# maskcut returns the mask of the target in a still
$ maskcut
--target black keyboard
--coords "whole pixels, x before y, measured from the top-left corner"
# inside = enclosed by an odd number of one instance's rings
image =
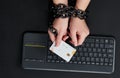
[[[109,74],[114,72],[115,64],[115,39],[112,37],[94,36],[88,36],[84,42],[81,46],[75,47],[77,50],[77,51],[69,62],[67,62],[60,57],[55,54],[49,50],[49,48],[52,44],[52,43],[49,39],[48,34],[44,33],[45,34],[39,33],[27,33],[24,35],[23,44],[23,50],[22,65],[24,69],[44,70],[60,71],[77,72],[83,72],[96,73],[100,73]],[[72,46],[71,43],[70,45]],[[67,43],[69,43],[68,41]]]
[[[88,37],[87,37],[84,43],[80,46],[76,47],[77,51],[70,61],[71,62],[67,62],[65,61],[61,58],[49,50],[48,49],[47,62],[50,63],[57,63],[72,64],[77,64],[88,65],[92,65],[107,66],[111,66],[111,68],[114,64],[115,50],[115,40],[113,38],[109,37],[100,37],[90,36]],[[49,46],[51,46],[52,42],[49,42]]]

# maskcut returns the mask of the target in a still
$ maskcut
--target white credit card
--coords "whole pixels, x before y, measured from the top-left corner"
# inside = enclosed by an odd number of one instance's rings
[[[69,62],[73,55],[74,55],[76,51],[77,50],[65,42],[63,41],[62,40],[60,44],[57,48],[55,45],[55,42],[53,42],[53,43],[49,49],[54,53],[61,57],[63,59],[67,62]]]

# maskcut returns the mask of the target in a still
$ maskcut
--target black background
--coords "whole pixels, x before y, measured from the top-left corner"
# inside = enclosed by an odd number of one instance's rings
[[[119,58],[120,52],[119,54],[120,48],[119,50],[120,42],[120,31],[119,33],[120,25],[120,19],[119,21],[120,15],[120,8],[119,10],[120,4],[120,0],[91,0],[91,2],[88,8],[89,12],[90,10],[89,16],[87,20],[88,25],[90,29],[91,34],[111,35],[115,37],[116,39],[116,56],[115,71],[114,73],[109,75],[102,74],[98,74],[80,73],[62,72],[44,71],[26,70],[22,69],[21,64],[21,57],[22,52],[21,48],[22,40],[22,36],[23,32],[28,31],[47,31],[48,19],[47,20],[48,14],[48,0],[4,0],[0,0],[0,78],[45,78],[90,78],[119,78],[120,76],[120,60],[119,62],[120,56]]]

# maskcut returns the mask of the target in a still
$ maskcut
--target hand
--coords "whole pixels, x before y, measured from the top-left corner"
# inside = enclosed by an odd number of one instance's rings
[[[54,42],[55,40],[56,44],[55,42],[56,46],[60,46],[59,45],[62,39],[64,41],[68,38],[67,34],[68,20],[70,19],[66,18],[58,18],[56,19],[55,19],[53,23],[53,27],[56,29],[58,34],[57,35],[56,37],[53,33],[51,33],[49,29],[48,31],[49,35],[52,42]]]
[[[70,42],[76,46],[80,45],[84,42],[85,38],[89,35],[89,30],[85,21],[86,20],[82,20],[78,18],[71,18],[70,23],[69,29],[70,31],[69,36],[70,36],[72,40]]]

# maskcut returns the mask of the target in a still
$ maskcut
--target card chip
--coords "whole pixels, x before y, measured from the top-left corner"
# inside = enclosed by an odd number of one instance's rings
[[[67,52],[67,56],[70,56],[69,52],[68,54]]]

